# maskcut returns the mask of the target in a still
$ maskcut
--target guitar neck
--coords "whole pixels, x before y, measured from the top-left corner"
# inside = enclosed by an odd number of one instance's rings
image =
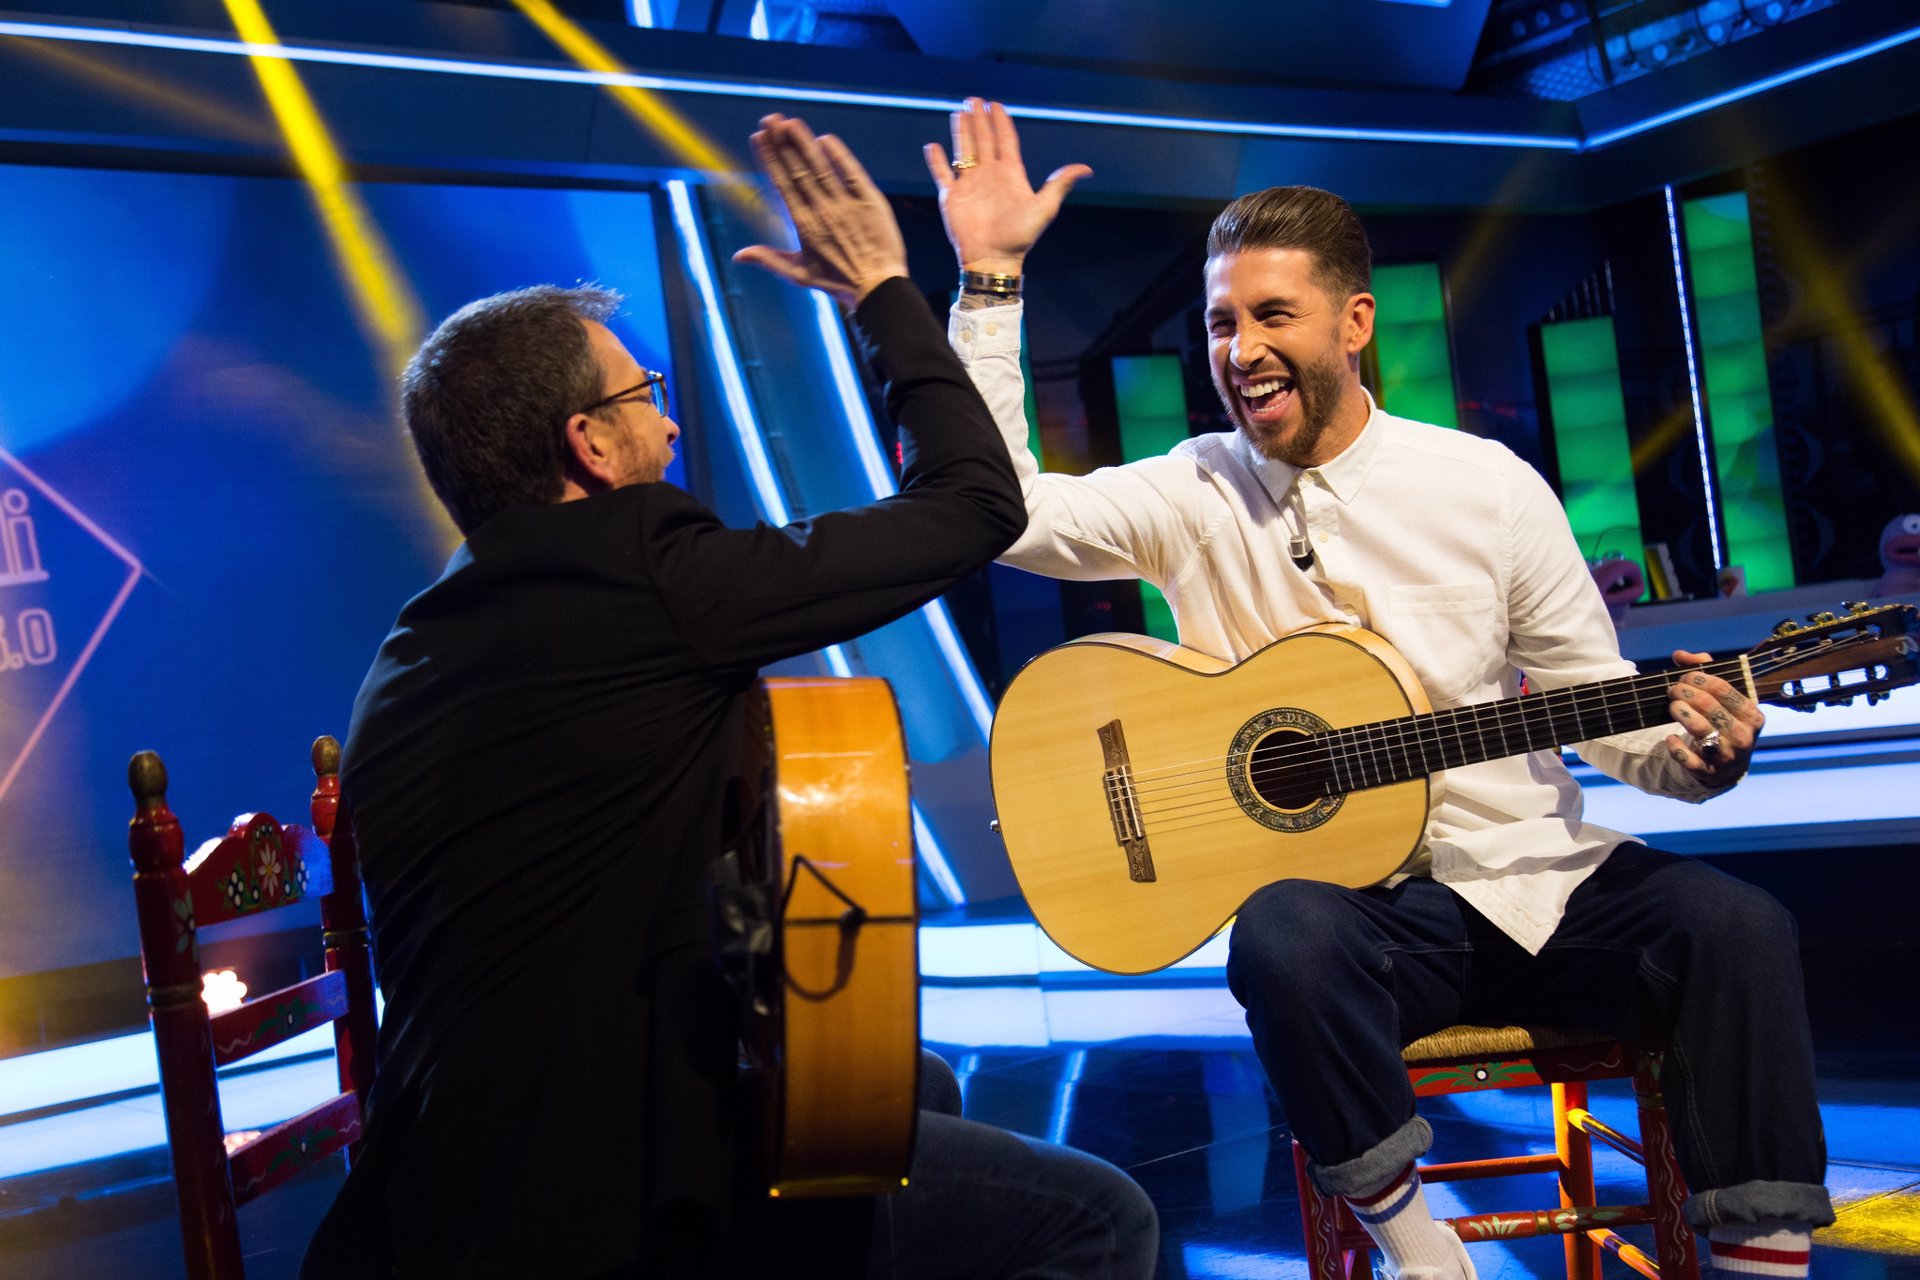
[[[1675,678],[1672,672],[1630,676],[1324,732],[1319,737],[1327,749],[1328,782],[1333,790],[1347,792],[1393,784],[1464,766],[1636,730],[1669,721],[1670,688]],[[1743,688],[1748,686],[1741,658],[1708,663],[1702,670]]]

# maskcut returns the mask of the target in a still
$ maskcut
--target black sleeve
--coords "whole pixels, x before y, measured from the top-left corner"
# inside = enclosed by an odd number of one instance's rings
[[[642,542],[652,572],[686,642],[712,667],[757,666],[852,638],[912,611],[1003,552],[1023,531],[1026,518],[1014,470],[988,410],[918,291],[903,277],[879,286],[854,315],[864,347],[885,380],[888,412],[899,427],[904,466],[900,493],[878,502],[777,527],[730,530],[699,502],[666,486],[646,504]]]

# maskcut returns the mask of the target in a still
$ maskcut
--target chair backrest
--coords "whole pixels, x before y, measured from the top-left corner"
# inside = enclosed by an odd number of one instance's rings
[[[142,751],[131,759],[128,775],[136,806],[129,833],[143,962],[189,1280],[236,1280],[243,1275],[236,1208],[337,1150],[356,1155],[365,1096],[374,1070],[375,1003],[357,854],[347,822],[337,827],[340,747],[332,737],[321,737],[310,752],[318,783],[310,799],[311,826],[283,825],[266,813],[241,814],[223,838],[207,841],[188,861],[180,824],[166,803],[167,773],[157,754]],[[198,928],[287,906],[317,894],[321,903],[325,972],[212,1015],[202,997]],[[329,1022],[333,1022],[340,1094],[229,1149],[221,1117],[215,1070]]]

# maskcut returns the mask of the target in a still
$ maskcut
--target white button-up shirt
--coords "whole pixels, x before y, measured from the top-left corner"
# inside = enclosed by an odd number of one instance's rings
[[[1337,459],[1305,470],[1263,457],[1236,432],[1190,438],[1165,455],[1079,476],[1041,473],[1028,448],[1019,352],[1021,307],[1015,304],[952,313],[949,337],[1001,427],[1025,494],[1030,526],[1002,562],[1048,576],[1086,580],[1140,577],[1163,590],[1184,645],[1233,662],[1305,627],[1322,622],[1355,622],[1387,638],[1415,670],[1436,710],[1518,695],[1521,671],[1537,690],[1633,674],[1556,497],[1534,469],[1497,442],[1373,411],[1360,436]],[[1540,751],[1437,773],[1420,863],[1527,950],[1537,953],[1555,930],[1572,891],[1627,835],[1583,822],[1581,791],[1556,752]],[[1647,791],[1697,801],[1714,793],[1670,757],[1664,745],[1671,724],[1574,745],[1579,755],[1609,775]],[[1304,532],[1314,556],[1306,571],[1294,565],[1288,542]]]

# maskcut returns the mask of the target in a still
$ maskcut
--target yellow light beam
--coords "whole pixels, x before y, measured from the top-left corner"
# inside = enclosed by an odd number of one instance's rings
[[[372,340],[389,376],[397,376],[426,332],[422,310],[381,232],[347,177],[345,165],[313,101],[289,60],[255,53],[250,60],[299,171],[309,187],[359,321]],[[223,0],[240,38],[256,45],[278,45],[279,40],[257,0]]]
[[[256,118],[235,106],[200,96],[162,77],[129,69],[107,53],[96,53],[85,46],[69,48],[59,42],[4,36],[4,47],[9,51],[37,58],[79,79],[90,81],[105,91],[145,106],[158,107],[185,123],[254,142],[270,142],[274,132]]]
[[[1663,462],[1674,448],[1693,441],[1695,432],[1690,401],[1669,409],[1643,437],[1632,446],[1630,469],[1636,477],[1646,474],[1653,467]]]
[[[386,239],[347,175],[346,166],[313,100],[288,59],[250,53],[249,59],[298,169],[309,190],[354,311],[388,378],[396,381],[427,331],[423,310]],[[257,0],[223,0],[240,38],[256,45],[278,46],[279,40]],[[420,532],[441,552],[457,544],[460,537],[439,502],[432,496],[422,471],[412,471],[427,523]]]
[[[1911,1187],[1852,1203],[1836,1205],[1837,1220],[1834,1225],[1818,1232],[1818,1242],[1825,1245],[1885,1255],[1920,1256],[1920,1196]]]
[[[1832,247],[1816,243],[1807,232],[1812,225],[1789,183],[1770,185],[1766,198],[1771,207],[1777,250],[1803,291],[1793,306],[1789,320],[1826,317],[1848,379],[1867,410],[1863,415],[1867,427],[1880,437],[1895,463],[1903,467],[1910,479],[1920,483],[1920,404],[1892,352],[1880,350],[1863,322],[1855,285],[1864,265],[1886,250],[1883,246],[1856,246],[1850,259],[1837,256]]]
[[[634,85],[602,85],[639,126],[660,141],[691,169],[714,174],[742,174],[746,169],[739,159],[711,140],[659,94]],[[624,74],[630,71],[614,54],[548,0],[513,0],[513,4],[568,56],[587,71]],[[729,182],[720,187],[723,194],[744,212],[765,219],[772,217],[757,189],[748,182]]]

